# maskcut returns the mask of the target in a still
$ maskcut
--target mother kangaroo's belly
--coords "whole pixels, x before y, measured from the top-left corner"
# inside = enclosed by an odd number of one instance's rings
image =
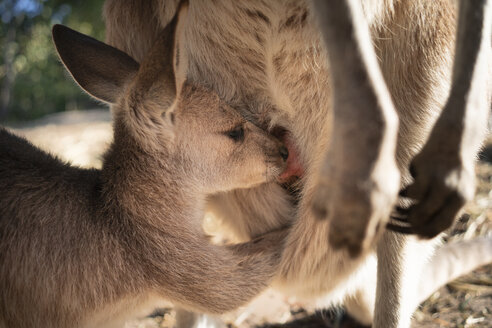
[[[276,285],[288,293],[300,296],[318,297],[331,291],[336,299],[337,290],[346,291],[346,284],[351,282],[352,273],[362,271],[369,259],[347,260],[347,254],[335,252],[329,247],[327,235],[328,223],[316,221],[310,213],[310,199],[317,180],[317,174],[328,145],[332,118],[331,107],[331,92],[326,55],[320,44],[318,32],[304,1],[251,1],[231,4],[226,0],[219,0],[202,7],[201,3],[194,2],[189,11],[191,24],[186,29],[187,50],[190,62],[190,78],[215,90],[223,99],[236,108],[247,118],[265,128],[280,127],[286,131],[281,136],[289,150],[289,165],[280,178],[285,182],[297,181],[296,186],[301,188],[295,203],[290,205],[290,217],[295,216],[293,229],[298,229],[302,240],[294,240],[289,248]],[[258,202],[251,201],[251,191],[246,198],[241,192],[235,192],[228,201],[241,204],[237,208],[254,214],[255,227],[248,230],[257,234],[287,223],[291,219],[275,217],[282,211],[266,209],[261,212],[251,210]],[[290,193],[269,193],[259,187],[255,192],[266,204],[285,204],[278,198],[291,199]],[[230,225],[249,226],[238,222],[238,212],[227,213],[235,216]],[[215,9],[209,6],[221,6]],[[244,219],[249,220],[246,213]]]
[[[241,112],[246,117],[265,128],[279,126],[288,131],[283,137],[290,154],[287,167],[281,178],[284,182],[317,170],[318,159],[328,143],[330,115],[329,111],[330,97],[325,55],[321,49],[318,34],[305,1],[250,1],[233,5],[225,0],[220,0],[204,5],[199,2],[192,5],[189,14],[193,23],[188,26],[186,31],[187,49],[190,59],[190,75],[192,79],[211,87],[226,101]]]

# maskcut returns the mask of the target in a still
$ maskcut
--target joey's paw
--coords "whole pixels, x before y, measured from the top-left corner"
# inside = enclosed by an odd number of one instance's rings
[[[270,253],[275,256],[279,256],[282,254],[287,237],[290,231],[290,226],[286,226],[275,230],[268,232],[256,237],[250,241],[232,245],[226,246],[236,253],[245,256],[249,256],[255,254]]]
[[[355,179],[353,174],[332,179],[332,188],[327,184],[320,184],[315,192],[312,208],[315,216],[319,218],[326,218],[330,220],[329,243],[334,249],[346,249],[352,257],[356,257],[368,250],[376,243],[383,230],[393,206],[396,201],[399,181],[399,173],[394,164],[392,174],[385,176],[372,175],[369,179]]]
[[[415,234],[423,238],[432,238],[450,227],[467,201],[473,198],[475,187],[475,176],[473,170],[474,165],[472,159],[467,166],[471,169],[466,169],[459,160],[452,160],[448,158],[435,158],[429,159],[424,155],[427,153],[420,153],[411,164],[411,173],[415,181],[399,194],[403,197],[409,198],[413,203],[408,209],[396,209],[391,218],[402,223],[388,225],[389,230],[409,234]]]

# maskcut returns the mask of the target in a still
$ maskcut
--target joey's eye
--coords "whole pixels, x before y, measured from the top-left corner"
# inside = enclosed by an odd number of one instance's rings
[[[236,142],[242,141],[244,138],[244,130],[243,126],[238,126],[232,130],[227,132],[226,133],[227,136]]]

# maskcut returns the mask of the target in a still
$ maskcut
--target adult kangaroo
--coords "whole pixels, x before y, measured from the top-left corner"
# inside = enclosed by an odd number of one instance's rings
[[[374,327],[408,327],[414,309],[433,289],[462,272],[492,260],[491,240],[485,239],[457,247],[444,247],[431,257],[437,240],[421,241],[414,237],[383,231],[397,196],[399,174],[404,188],[412,181],[408,168],[413,158],[415,182],[406,194],[418,202],[405,217],[412,225],[402,227],[392,223],[393,229],[431,237],[449,225],[465,201],[473,195],[474,158],[484,134],[487,114],[490,104],[490,1],[463,1],[462,17],[481,31],[475,38],[465,39],[478,56],[469,57],[458,49],[456,70],[452,70],[457,30],[457,5],[451,0],[402,0],[340,1],[337,8],[335,1],[315,2],[316,12],[303,0],[233,2],[225,0],[191,2],[184,34],[189,63],[188,78],[208,86],[245,117],[284,139],[290,154],[283,184],[275,182],[255,188],[218,194],[210,199],[210,207],[239,238],[246,240],[289,222],[293,223],[275,285],[286,292],[301,297],[320,300],[320,304],[343,302],[350,313],[363,323],[373,323]],[[128,1],[106,0],[105,9],[108,42],[138,58],[144,56],[159,30],[166,26],[173,16],[179,1]],[[339,9],[328,17],[336,20],[327,28],[348,27],[348,40],[338,37],[336,28],[326,36],[326,15],[321,18],[321,10]],[[376,95],[357,80],[340,89],[347,80],[342,76],[350,64],[361,64],[360,69],[349,73],[376,88]],[[454,101],[469,93],[465,81],[471,82],[471,94],[478,110],[461,110],[467,106]],[[349,50],[361,51],[359,56],[331,48],[326,51],[322,39],[328,47],[344,41]],[[458,90],[456,98],[447,101],[453,79]],[[341,107],[332,108],[344,102],[351,106],[345,117]],[[431,134],[431,130],[445,104],[447,109]],[[331,220],[317,220],[327,214]],[[400,205],[409,205],[404,198]]]

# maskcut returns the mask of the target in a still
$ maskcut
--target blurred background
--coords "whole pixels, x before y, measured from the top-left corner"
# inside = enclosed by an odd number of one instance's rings
[[[55,24],[65,24],[72,28],[101,40],[104,40],[104,26],[102,18],[102,10],[103,0],[74,0],[70,1],[52,0],[0,0],[0,123],[15,124],[22,121],[36,119],[48,114],[67,111],[82,110],[90,108],[103,107],[82,92],[66,73],[58,59],[51,38],[51,27]]]

